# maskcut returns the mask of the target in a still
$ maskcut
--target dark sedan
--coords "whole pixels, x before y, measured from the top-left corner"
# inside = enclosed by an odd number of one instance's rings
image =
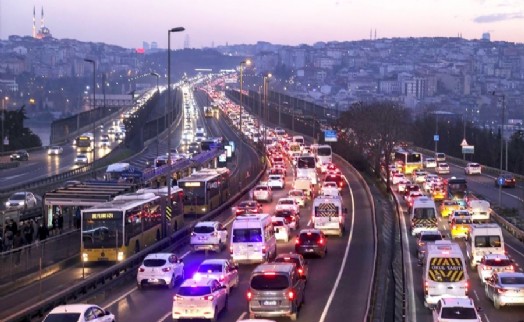
[[[29,155],[27,151],[25,150],[19,150],[10,155],[10,160],[13,161],[28,161],[29,159]]]
[[[516,179],[514,175],[512,174],[506,173],[508,174],[502,174],[498,176],[495,180],[495,186],[497,187],[501,186],[502,187],[508,187],[515,188],[516,186]]]
[[[324,257],[327,253],[327,240],[323,232],[319,230],[315,229],[305,229],[301,230],[299,235],[296,239],[295,246],[295,252],[304,256],[307,255],[316,255],[320,257]]]

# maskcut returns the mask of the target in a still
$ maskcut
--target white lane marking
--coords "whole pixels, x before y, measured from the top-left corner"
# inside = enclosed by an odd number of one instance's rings
[[[476,291],[477,290],[473,290],[473,292],[475,296],[475,298],[478,300],[476,301],[480,301],[480,299]]]
[[[351,195],[352,205],[352,213],[351,226],[350,233],[342,262],[339,271],[338,275],[329,297],[327,301],[321,316],[318,322],[324,322],[326,318],[329,308],[332,302],[337,289],[340,282],[345,265],[347,260],[350,247],[353,235],[354,226],[355,210],[355,206],[353,192],[348,182],[347,181],[349,190]]]
[[[165,320],[171,315],[172,315],[172,311],[169,312],[163,316],[163,317],[158,320],[157,321],[157,322],[161,322]]]
[[[403,209],[401,209],[402,213],[400,214],[401,218],[401,223],[404,233],[402,237],[403,239],[403,243],[404,251],[405,251],[407,247],[407,254],[404,252],[404,257],[407,257],[408,263],[408,269],[404,271],[407,272],[407,281],[406,285],[410,286],[413,285],[413,273],[412,269],[413,267],[411,257],[410,244],[409,244],[407,227],[406,223]],[[410,321],[417,321],[415,311],[416,306],[415,301],[415,296],[414,287],[408,287],[409,305],[407,309],[409,312],[407,313],[412,315]]]
[[[130,294],[138,289],[135,285],[131,290],[125,293],[105,306],[104,309],[107,309],[123,299],[130,295]],[[185,258],[187,256],[192,252],[190,251],[188,251],[179,257],[182,259]]]
[[[247,314],[247,312],[243,312],[236,321],[239,321],[243,319]]]

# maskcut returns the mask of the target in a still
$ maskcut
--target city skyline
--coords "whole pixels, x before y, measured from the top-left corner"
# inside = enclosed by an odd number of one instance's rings
[[[524,1],[512,0],[399,0],[395,1],[379,0],[279,0],[256,1],[226,0],[218,2],[207,0],[182,0],[175,3],[168,0],[160,0],[150,3],[138,0],[113,0],[109,2],[97,0],[82,4],[78,1],[51,0],[43,1],[0,1],[0,38],[5,39],[10,35],[30,36],[32,32],[33,8],[37,11],[37,27],[40,27],[40,8],[45,8],[45,24],[56,39],[70,38],[82,41],[101,42],[132,48],[142,47],[142,42],[157,42],[160,48],[167,48],[166,30],[172,27],[183,26],[187,29],[182,35],[173,36],[172,48],[182,48],[187,36],[191,49],[231,44],[251,44],[261,41],[287,45],[310,44],[320,41],[347,41],[378,38],[413,37],[455,37],[459,35],[467,39],[480,39],[483,33],[489,32],[494,41],[524,42],[524,30],[519,24],[524,18]]]

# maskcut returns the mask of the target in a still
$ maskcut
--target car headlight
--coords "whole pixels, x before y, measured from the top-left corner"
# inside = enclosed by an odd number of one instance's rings
[[[83,262],[87,262],[88,260],[88,254],[86,253],[84,253],[83,252],[82,257]]]

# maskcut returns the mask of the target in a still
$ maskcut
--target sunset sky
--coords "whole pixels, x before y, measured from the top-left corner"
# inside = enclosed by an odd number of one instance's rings
[[[142,41],[156,41],[161,48],[167,48],[167,29],[183,25],[187,30],[181,34],[172,35],[172,48],[182,48],[186,34],[189,38],[190,47],[195,48],[241,43],[252,44],[258,41],[266,41],[277,44],[297,45],[303,43],[312,44],[318,41],[345,41],[369,39],[371,29],[377,31],[377,38],[408,37],[456,37],[460,32],[465,39],[479,39],[484,32],[490,32],[492,40],[524,43],[524,0],[89,0],[0,0],[0,39],[5,39],[10,35],[31,35],[33,7],[36,6],[36,22],[39,29],[41,7],[44,6],[45,23],[56,39],[69,38],[84,41],[104,42],[130,48],[142,47]]]

